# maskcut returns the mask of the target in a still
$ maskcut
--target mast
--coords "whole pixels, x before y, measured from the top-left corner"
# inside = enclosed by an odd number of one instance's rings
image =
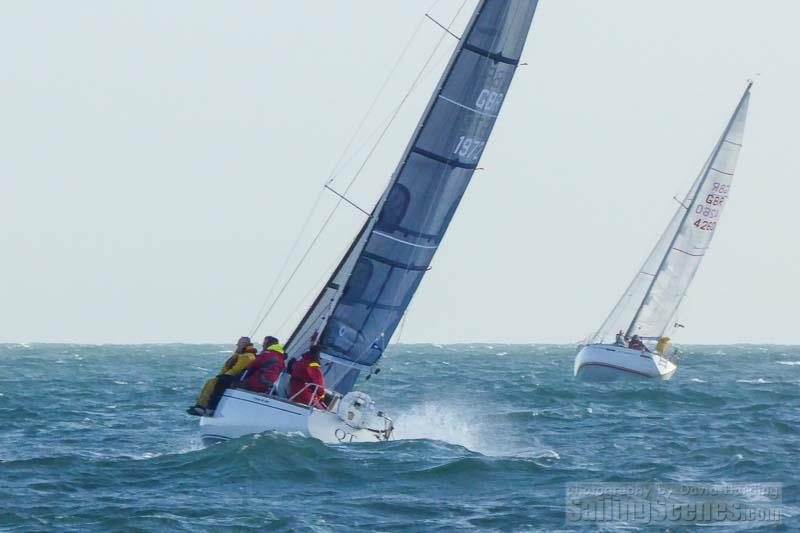
[[[654,288],[672,252],[676,242],[682,231],[688,218],[692,211],[690,206],[693,206],[711,171],[722,146],[730,131],[746,99],[753,84],[753,81],[749,81],[740,100],[731,116],[706,165],[695,187],[694,193],[691,199],[688,203],[683,205],[685,211],[677,228],[667,248],[656,272],[648,287],[636,312],[627,329],[626,334],[628,337],[632,335],[642,311]]]

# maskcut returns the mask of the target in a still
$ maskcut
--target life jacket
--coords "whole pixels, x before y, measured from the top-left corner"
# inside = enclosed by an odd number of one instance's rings
[[[324,398],[325,394],[324,385],[324,377],[319,362],[315,361],[308,352],[298,360],[294,361],[291,366],[291,375],[289,383],[289,398],[295,397],[291,401],[308,405],[310,404],[315,405]],[[312,384],[305,388],[306,384]],[[316,390],[313,385],[317,385]]]
[[[247,369],[248,373],[246,380],[246,384],[248,389],[258,392],[267,392],[278,379],[285,366],[285,356],[283,347],[277,343],[269,346],[250,363]]]

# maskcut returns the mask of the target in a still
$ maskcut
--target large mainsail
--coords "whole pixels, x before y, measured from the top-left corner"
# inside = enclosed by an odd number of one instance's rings
[[[729,195],[733,176],[741,147],[752,82],[748,84],[722,135],[697,178],[646,261],[614,309],[593,338],[591,342],[606,342],[613,340],[615,332],[622,330],[628,335],[637,334],[646,338],[658,338],[665,334],[671,325],[675,314],[711,242],[723,209]]]
[[[482,0],[478,4],[387,188],[338,267],[287,343],[288,355],[295,357],[315,342],[322,346],[326,384],[342,394],[351,390],[361,370],[367,370],[379,360],[431,262],[483,152],[518,64],[536,8],[537,0]]]

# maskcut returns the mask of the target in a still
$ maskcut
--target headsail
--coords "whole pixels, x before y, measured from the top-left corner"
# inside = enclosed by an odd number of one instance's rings
[[[343,394],[351,390],[360,371],[375,365],[384,352],[415,291],[427,270],[483,152],[518,64],[538,0],[481,0],[478,5],[385,192],[333,275],[291,337],[287,347],[291,356],[296,356],[315,341],[322,345],[326,384]]]
[[[593,338],[593,342],[609,342],[617,331],[622,330],[629,335],[637,334],[646,338],[660,338],[670,327],[675,314],[709,246],[730,191],[731,184],[742,142],[752,83],[748,83],[744,93],[722,135],[697,178],[653,250],[617,305]]]

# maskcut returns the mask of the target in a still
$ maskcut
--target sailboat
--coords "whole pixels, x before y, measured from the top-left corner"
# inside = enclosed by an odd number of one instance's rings
[[[749,82],[728,123],[705,164],[662,235],[631,283],[599,330],[579,350],[574,363],[574,376],[589,380],[609,380],[623,378],[651,378],[670,379],[678,369],[674,349],[670,349],[670,333],[683,326],[675,321],[675,315],[709,246],[730,193],[731,183],[742,144],[752,82]]]
[[[446,230],[480,160],[520,60],[538,0],[480,0],[458,42],[446,68],[386,188],[334,272],[288,340],[285,347],[288,360],[297,359],[314,344],[321,348],[321,363],[327,390],[333,397],[325,410],[301,404],[286,396],[288,376],[284,373],[272,394],[263,394],[232,388],[225,393],[212,416],[200,418],[201,435],[205,442],[270,431],[297,432],[328,442],[370,442],[390,440],[394,424],[365,393],[353,390],[361,375],[371,376],[443,239]]]

